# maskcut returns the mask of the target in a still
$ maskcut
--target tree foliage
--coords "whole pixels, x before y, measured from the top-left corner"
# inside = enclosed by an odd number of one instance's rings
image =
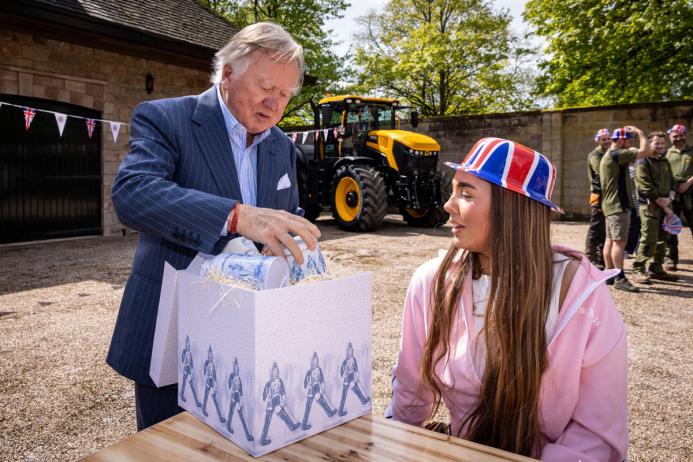
[[[531,77],[523,69],[524,60],[531,51],[520,46],[509,30],[510,16],[506,11],[495,12],[487,0],[391,0],[382,13],[358,18],[363,30],[358,35],[354,58],[357,69],[358,87],[364,91],[374,90],[386,95],[398,97],[420,108],[423,115],[438,116],[451,114],[485,112],[526,108],[533,103],[517,87]]]
[[[256,22],[269,21],[282,25],[304,49],[307,75],[317,80],[314,84],[304,85],[301,93],[292,99],[288,106],[283,120],[284,124],[312,123],[312,111],[309,104],[310,98],[317,100],[334,89],[344,74],[344,59],[336,55],[333,50],[336,43],[331,37],[332,31],[324,29],[325,23],[334,18],[343,17],[343,11],[351,5],[345,0],[201,0],[214,11],[226,18],[239,29]]]
[[[693,1],[683,0],[528,0],[524,16],[548,42],[546,53],[549,58],[539,65],[544,74],[538,79],[538,91],[545,96],[555,96],[559,106],[615,104],[693,98]]]

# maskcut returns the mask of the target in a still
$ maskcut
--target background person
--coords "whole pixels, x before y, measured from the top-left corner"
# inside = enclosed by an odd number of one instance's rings
[[[300,235],[310,248],[314,250],[319,230],[301,216],[296,185],[295,151],[291,140],[274,126],[281,118],[290,97],[300,90],[304,69],[303,50],[284,29],[272,23],[258,23],[242,29],[216,54],[214,85],[201,95],[144,102],[133,111],[129,151],[119,168],[112,190],[114,208],[123,224],[140,232],[131,273],[126,284],[107,359],[113,369],[135,382],[135,399],[138,431],[182,411],[177,405],[176,384],[156,389],[149,375],[153,342],[164,262],[169,262],[176,270],[185,268],[198,252],[217,255],[230,239],[240,234],[268,248],[276,255],[283,255],[281,244],[285,245],[299,262],[303,262],[302,253],[289,233]]]
[[[420,426],[435,413],[442,400],[451,414],[451,435],[544,460],[620,461],[625,457],[627,445],[627,351],[625,326],[603,282],[616,272],[598,271],[583,255],[563,247],[550,246],[550,210],[561,210],[551,200],[556,168],[541,154],[511,141],[487,138],[480,140],[457,169],[453,182],[453,194],[444,207],[451,217],[453,242],[446,255],[429,261],[417,269],[407,290],[398,363],[394,371],[392,413],[395,420]],[[530,179],[520,166],[538,164]]]
[[[648,137],[651,152],[649,156],[636,161],[636,182],[638,199],[640,206],[641,237],[633,267],[636,282],[645,283],[651,283],[649,279],[656,279],[668,281],[674,281],[678,279],[675,275],[665,272],[663,268],[665,248],[669,235],[661,226],[667,213],[672,213],[669,207],[675,195],[675,184],[670,165],[665,156],[666,136],[662,131],[651,133]]]
[[[595,149],[590,152],[587,159],[588,177],[590,185],[590,196],[589,200],[591,211],[585,247],[585,252],[588,259],[596,266],[602,270],[604,267],[603,248],[605,239],[605,220],[601,205],[601,184],[599,176],[599,165],[603,156],[611,145],[610,133],[608,129],[604,128],[598,130],[594,137],[596,145]]]
[[[683,216],[687,222],[689,228],[693,234],[693,146],[686,145],[687,131],[685,125],[677,124],[667,130],[672,145],[666,153],[666,157],[670,164],[674,178],[677,184],[676,188],[677,196],[673,204],[673,210],[676,215]],[[666,255],[666,261],[665,270],[670,271],[676,271],[678,263],[678,235],[670,235]]]
[[[623,270],[624,253],[629,231],[631,210],[634,206],[628,168],[630,163],[649,154],[649,146],[643,132],[636,127],[629,126],[624,128],[617,128],[612,134],[612,145],[600,162],[600,179],[602,187],[602,206],[606,222],[606,236],[604,248],[605,269],[617,268],[619,272],[612,283],[616,289],[631,292],[639,292],[638,288],[632,285],[627,279]],[[626,148],[625,140],[633,137],[632,133],[637,133],[639,138],[639,149],[632,148]]]

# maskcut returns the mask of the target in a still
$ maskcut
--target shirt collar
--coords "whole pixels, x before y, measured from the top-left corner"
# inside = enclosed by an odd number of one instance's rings
[[[228,134],[231,138],[235,135],[242,134],[245,141],[247,134],[246,129],[234,116],[228,108],[221,96],[220,87],[221,86],[217,85],[217,97],[223,114],[223,118],[227,129]],[[253,136],[253,142],[251,146],[257,145],[269,136],[271,128]]]

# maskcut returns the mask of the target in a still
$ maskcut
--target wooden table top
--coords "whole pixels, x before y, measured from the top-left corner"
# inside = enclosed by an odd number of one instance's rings
[[[255,459],[237,446],[187,412],[183,412],[143,431],[136,434],[81,460],[87,462],[123,462],[127,461],[166,462],[181,460],[194,462],[211,461],[341,461],[374,461],[431,462],[446,461],[495,462],[520,461],[529,462],[535,460],[464,440],[372,415],[366,415]]]

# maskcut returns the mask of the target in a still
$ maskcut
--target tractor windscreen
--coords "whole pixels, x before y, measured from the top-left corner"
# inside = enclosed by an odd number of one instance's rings
[[[392,106],[362,104],[364,105],[352,105],[349,109],[347,116],[346,125],[352,127],[355,125],[358,130],[362,132],[367,132],[373,130],[385,130],[394,129],[394,116]]]

